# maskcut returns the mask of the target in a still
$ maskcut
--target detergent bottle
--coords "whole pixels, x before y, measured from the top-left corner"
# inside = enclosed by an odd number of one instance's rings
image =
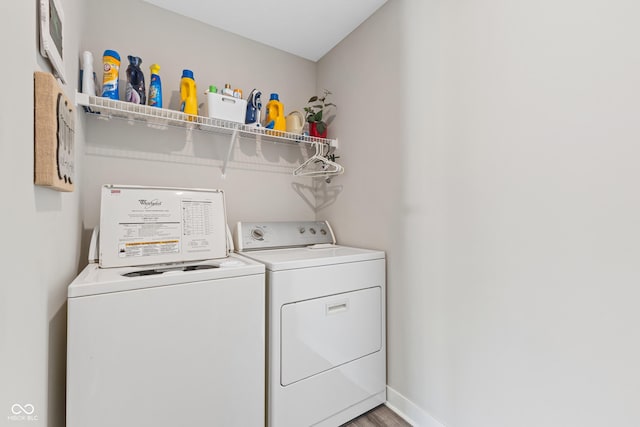
[[[180,87],[181,99],[181,106],[180,110],[186,114],[197,115],[198,113],[198,107],[196,86],[193,73],[191,70],[185,69],[182,75]]]
[[[115,100],[119,100],[119,92],[118,83],[120,63],[120,57],[117,51],[111,50],[105,50],[103,57],[103,72],[104,70],[103,78],[102,97],[110,98]]]
[[[142,62],[141,58],[129,55],[128,57],[129,65],[126,71],[127,79],[127,83],[125,95],[125,101],[137,104],[146,104],[146,93],[144,75],[139,66]]]
[[[160,66],[157,64],[152,64],[150,67],[150,79],[149,88],[148,105],[155,107],[162,108],[162,93],[161,80],[159,74]]]
[[[286,131],[286,119],[284,115],[284,108],[283,104],[279,101],[279,97],[277,93],[273,93],[270,95],[270,99],[267,105],[267,111],[265,123],[265,127],[271,128],[275,130]],[[273,127],[269,126],[272,121],[273,123]]]

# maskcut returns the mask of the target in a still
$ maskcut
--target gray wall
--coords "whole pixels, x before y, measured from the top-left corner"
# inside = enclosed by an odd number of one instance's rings
[[[341,180],[345,196],[326,212],[344,243],[384,248],[388,251],[388,338],[390,399],[424,425],[456,427],[511,426],[637,426],[640,422],[637,408],[640,346],[637,329],[640,319],[638,311],[640,200],[634,184],[640,180],[638,134],[640,52],[637,48],[639,4],[633,2],[589,0],[483,2],[392,0],[318,63],[318,84],[339,94],[339,130],[347,172]]]
[[[33,405],[35,421],[28,424],[36,426],[64,426],[64,418],[66,323],[66,287],[77,273],[80,256],[80,191],[62,193],[33,185],[34,168],[33,117],[33,70],[49,71],[49,65],[39,56],[36,1],[4,1],[0,6],[0,36],[3,41],[4,66],[2,96],[0,100],[0,158],[3,162],[0,174],[4,187],[1,217],[3,242],[0,246],[2,277],[0,281],[0,425],[16,425],[9,418],[12,404]],[[86,7],[81,0],[62,0],[67,25],[64,44],[66,76],[69,82],[77,81],[77,55],[80,33],[78,29]],[[82,122],[77,124],[75,141],[77,152],[82,152],[84,144],[84,129]],[[64,87],[65,94],[73,100],[75,87],[70,83]],[[77,172],[82,176],[83,164],[77,163]]]

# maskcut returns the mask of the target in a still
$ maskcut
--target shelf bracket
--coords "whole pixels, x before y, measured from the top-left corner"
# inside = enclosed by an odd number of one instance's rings
[[[238,137],[238,128],[235,128],[232,134],[229,146],[225,160],[222,169],[222,179],[226,179],[226,171],[233,149],[235,143]]]

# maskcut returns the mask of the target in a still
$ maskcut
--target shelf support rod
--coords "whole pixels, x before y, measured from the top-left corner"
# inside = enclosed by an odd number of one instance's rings
[[[225,159],[222,169],[222,178],[224,179],[226,176],[226,171],[233,149],[235,142],[238,137],[238,128],[236,127],[233,132],[231,138],[226,158]]]

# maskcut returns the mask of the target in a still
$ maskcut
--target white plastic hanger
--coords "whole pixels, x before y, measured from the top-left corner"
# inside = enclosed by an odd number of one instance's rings
[[[324,157],[324,144],[313,142],[315,146],[315,154],[310,157],[297,168],[293,173],[294,176],[323,176],[338,175],[344,173],[344,168],[339,164]]]

